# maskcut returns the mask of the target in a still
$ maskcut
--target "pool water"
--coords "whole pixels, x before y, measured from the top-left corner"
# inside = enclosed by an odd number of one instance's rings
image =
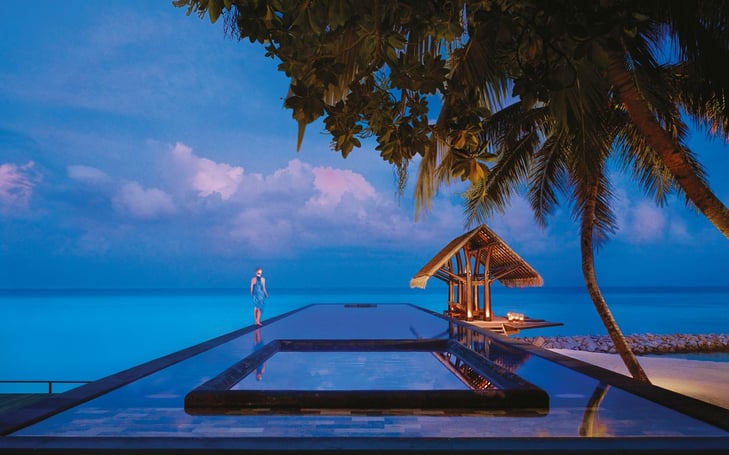
[[[626,378],[544,350],[473,328],[409,304],[356,307],[340,305],[312,305],[266,323],[257,331],[251,327],[164,366],[149,365],[143,375],[136,376],[132,370],[109,378],[109,390],[85,394],[85,386],[59,397],[59,407],[51,414],[12,431],[0,440],[0,448],[13,444],[33,444],[37,437],[46,444],[71,444],[93,438],[94,444],[121,444],[128,438],[150,444],[163,437],[167,446],[235,437],[238,444],[249,439],[286,445],[286,441],[316,438],[356,438],[427,440],[444,437],[451,444],[496,438],[503,440],[600,437],[627,442],[649,438],[671,438],[672,444],[682,440],[694,445],[699,438],[724,441],[728,434],[729,411],[713,410],[708,414],[701,404],[663,389],[635,385]],[[185,412],[185,396],[260,350],[261,340],[319,340],[337,342],[364,340],[438,340],[456,344],[499,368],[513,382],[526,381],[547,394],[549,403],[547,412],[538,416],[496,412],[480,415],[396,413],[383,408],[373,413],[343,409],[335,414],[270,412],[257,415],[199,415]],[[261,379],[236,377],[230,379],[246,387],[288,387],[292,384],[306,384],[311,390],[321,386],[346,388],[349,393],[356,386],[369,387],[370,377],[390,388],[402,380],[410,387],[440,383],[447,388],[458,386],[430,352],[366,355],[347,353],[343,359],[335,353],[311,356],[281,351],[267,360]]]
[[[447,370],[433,353],[423,352],[359,352],[353,353],[337,352],[314,353],[310,352],[281,352],[268,359],[261,369],[261,375],[249,374],[232,389],[271,390],[287,389],[292,390],[402,390],[469,389],[452,371]]]

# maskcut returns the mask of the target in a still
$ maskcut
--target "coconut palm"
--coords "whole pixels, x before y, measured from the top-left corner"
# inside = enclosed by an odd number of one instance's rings
[[[569,130],[561,129],[548,105],[526,111],[521,108],[519,102],[497,113],[485,123],[483,142],[491,144],[495,161],[488,178],[479,180],[466,191],[466,210],[470,222],[484,222],[496,211],[506,210],[511,194],[526,185],[536,219],[543,225],[558,203],[560,192],[574,201],[574,215],[580,222],[580,239],[583,274],[589,295],[618,353],[633,377],[645,382],[649,381],[617,324],[600,290],[595,272],[594,239],[599,243],[613,233],[616,227],[610,204],[612,196],[604,168],[610,154],[621,150],[612,146],[616,138],[621,137],[627,142],[633,139],[618,127],[627,120],[624,113],[605,110],[602,115]],[[648,167],[646,177],[652,181],[656,193],[665,193],[663,186],[667,184],[667,179],[653,168]]]
[[[653,18],[642,20],[635,35],[623,34],[616,38],[611,45],[603,45],[607,58],[607,68],[606,75],[617,95],[624,105],[632,121],[674,177],[687,197],[725,236],[729,238],[729,211],[713,193],[684,152],[680,144],[661,122],[638,80],[634,69],[652,65],[651,56],[634,50],[645,45],[636,42],[650,37],[655,45],[660,39],[671,39],[682,64],[674,66],[675,76],[681,79],[680,90],[672,101],[685,110],[688,115],[712,128],[714,133],[727,137],[729,120],[729,85],[725,74],[717,68],[729,59],[729,37],[726,26],[729,10],[727,2],[711,1],[669,1],[652,3],[650,11]]]
[[[549,102],[528,110],[519,102],[501,110],[485,121],[481,143],[488,144],[496,164],[489,169],[488,177],[473,184],[466,193],[466,212],[470,223],[483,222],[496,212],[506,210],[511,194],[526,185],[533,212],[540,224],[546,225],[548,216],[559,203],[559,193],[574,203],[574,216],[580,223],[580,239],[583,274],[589,295],[619,354],[634,377],[647,381],[646,376],[624,338],[601,293],[596,277],[594,250],[617,229],[610,206],[612,197],[605,170],[608,159],[613,157],[640,181],[645,191],[661,203],[675,187],[675,181],[663,162],[657,159],[650,146],[616,97],[595,98],[595,93],[608,93],[595,87],[605,80],[594,75],[578,79],[572,87],[554,93]],[[682,153],[697,175],[702,175],[702,169],[684,143],[686,129],[672,100],[676,97],[675,68],[668,67],[658,71],[636,71],[637,78],[644,84],[650,83],[654,88],[647,96],[659,112],[663,123],[673,131]],[[601,110],[593,108],[594,116],[584,117],[570,115],[589,104],[606,106]],[[590,75],[589,71],[579,71],[580,75]]]
[[[544,222],[561,192],[574,202],[576,217],[580,219],[583,272],[591,296],[617,347],[622,337],[613,327],[594,274],[593,239],[607,238],[614,228],[609,207],[609,188],[604,169],[608,156],[615,155],[659,201],[676,186],[723,233],[729,238],[729,212],[710,190],[697,163],[683,143],[687,131],[680,112],[709,127],[712,134],[726,136],[729,131],[729,84],[721,71],[729,59],[729,3],[709,0],[608,0],[575,2],[571,0],[410,1],[288,0],[265,1],[231,0],[177,0],[173,3],[214,21],[223,13],[229,30],[239,37],[263,44],[270,56],[280,59],[279,69],[292,79],[285,103],[299,125],[298,144],[302,142],[306,125],[321,117],[333,139],[331,147],[346,156],[366,137],[373,137],[382,158],[397,167],[402,187],[410,161],[421,156],[415,194],[418,211],[427,206],[441,184],[457,178],[472,182],[467,209],[473,214],[504,204],[519,182],[530,182],[530,198],[538,220]],[[494,147],[493,127],[510,118],[527,127],[522,134],[507,135]],[[670,42],[677,47],[670,66],[659,64],[658,51]],[[518,107],[505,107],[511,94],[519,100]],[[542,122],[537,128],[528,120]]]
[[[374,137],[381,157],[398,169],[402,189],[408,165],[417,155],[421,157],[415,196],[418,211],[427,206],[441,183],[452,178],[475,181],[487,175],[477,143],[482,122],[512,93],[527,110],[546,101],[574,83],[594,74],[606,83],[594,85],[601,92],[589,96],[599,101],[608,93],[618,98],[657,159],[662,160],[686,196],[722,233],[729,237],[729,211],[713,193],[686,156],[681,145],[647,94],[651,87],[637,83],[636,72],[658,68],[657,51],[669,44],[676,45],[672,59],[681,76],[677,81],[681,93],[673,100],[686,114],[711,127],[712,134],[727,136],[729,129],[729,83],[722,70],[729,59],[729,3],[715,0],[609,0],[605,1],[539,0],[455,0],[447,2],[436,0],[361,1],[337,0],[176,0],[172,3],[215,22],[223,14],[229,33],[264,45],[269,56],[280,59],[279,69],[292,79],[286,102],[299,126],[299,145],[307,125],[322,116],[333,139],[332,147],[346,156],[366,137]],[[605,107],[592,103],[565,105],[566,112],[580,122]],[[439,163],[445,159],[461,165],[449,167],[457,174],[446,176],[435,173]],[[434,110],[431,97],[441,95]],[[562,114],[556,120],[566,122]]]

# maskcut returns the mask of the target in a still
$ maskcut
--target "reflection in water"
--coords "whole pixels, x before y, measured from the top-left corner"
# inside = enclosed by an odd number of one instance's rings
[[[257,328],[254,333],[254,346],[253,350],[256,354],[265,344],[263,340],[260,328]],[[255,376],[257,381],[262,380],[263,374],[265,371],[265,361],[262,361],[256,368],[256,374]]]
[[[472,330],[463,325],[450,322],[450,338],[455,340],[469,349],[480,354],[494,363],[510,372],[515,373],[522,365],[526,363],[531,356],[528,352],[524,351],[503,343],[480,332]]]
[[[433,353],[435,357],[439,360],[466,385],[471,389],[476,390],[484,390],[498,388],[488,378],[482,375],[475,370],[466,362],[449,352],[442,353]]]
[[[597,437],[607,436],[606,427],[598,425],[598,410],[610,387],[610,386],[602,382],[600,382],[596,387],[586,407],[585,411],[579,430],[580,436]]]
[[[496,364],[511,372],[515,373],[518,369],[528,361],[531,356],[528,352],[519,350],[507,344],[501,343],[497,340],[461,324],[455,324],[451,322],[449,330],[450,337],[470,349],[482,355]],[[594,390],[586,406],[579,429],[579,435],[587,437],[602,437],[609,436],[607,426],[599,423],[598,414],[599,409],[611,386],[600,381]]]
[[[500,416],[541,417],[548,413],[549,397],[545,391],[497,365],[453,340],[436,339],[410,340],[275,340],[263,346],[261,331],[255,331],[254,352],[187,394],[185,398],[185,411],[192,415],[280,413],[305,413],[314,410],[319,414],[348,412],[365,413],[376,412],[414,413],[421,415],[466,414],[498,412]],[[264,367],[268,369],[266,382],[259,381]]]

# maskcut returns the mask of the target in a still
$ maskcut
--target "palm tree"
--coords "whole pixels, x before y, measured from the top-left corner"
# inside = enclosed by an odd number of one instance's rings
[[[454,178],[476,180],[488,174],[474,140],[480,135],[480,123],[513,93],[528,110],[587,76],[603,78],[594,97],[602,100],[606,92],[620,100],[656,158],[662,161],[687,197],[722,233],[729,238],[729,212],[695,169],[675,133],[664,122],[659,108],[650,101],[650,86],[638,84],[637,72],[658,69],[656,51],[674,43],[676,50],[672,56],[681,75],[678,95],[671,101],[693,119],[708,126],[713,135],[729,136],[729,82],[722,71],[729,59],[729,3],[716,0],[628,0],[592,1],[555,0],[479,1],[468,0],[370,1],[324,0],[312,1],[175,0],[173,4],[214,22],[224,15],[229,33],[263,44],[268,54],[281,60],[280,67],[293,81],[285,103],[299,125],[298,144],[302,142],[306,125],[323,116],[333,140],[332,147],[346,156],[361,144],[360,138],[373,136],[383,159],[398,169],[402,189],[408,165],[416,156],[422,156],[415,195],[417,211],[427,207],[442,181]],[[579,123],[605,106],[589,104],[566,106]],[[441,160],[460,162],[455,175],[443,176],[435,172]],[[437,121],[432,125],[428,117],[432,107],[428,97],[442,95]]]
[[[599,287],[595,270],[594,244],[593,240],[596,229],[595,224],[602,220],[598,214],[600,206],[605,207],[604,197],[607,185],[603,173],[598,176],[586,179],[577,189],[581,209],[580,240],[583,275],[588,293],[618,353],[629,371],[634,378],[646,383],[650,383],[649,379],[626,341],[603,296]]]
[[[634,36],[623,34],[613,40],[612,45],[602,44],[607,57],[606,75],[618,97],[624,104],[631,120],[674,177],[686,196],[725,236],[729,238],[729,209],[715,196],[684,151],[681,145],[660,122],[660,116],[652,106],[636,76],[636,72],[629,69],[655,65],[652,56],[646,50],[644,40],[671,39],[683,64],[674,66],[673,70],[685,81],[672,101],[694,119],[713,128],[713,134],[723,134],[726,139],[729,130],[729,85],[725,74],[717,68],[729,59],[729,34],[726,27],[729,10],[727,2],[709,1],[681,1],[672,0],[650,4],[652,20],[643,20]]]
[[[626,133],[631,129],[621,127],[627,122],[624,113],[605,110],[602,115],[565,131],[556,120],[550,105],[524,111],[518,102],[497,113],[485,122],[483,142],[490,144],[496,157],[488,177],[473,184],[466,193],[466,212],[470,223],[484,222],[496,211],[504,211],[513,192],[524,184],[528,187],[529,199],[536,218],[543,226],[559,201],[557,193],[562,193],[575,201],[574,214],[580,222],[580,239],[583,274],[588,293],[618,353],[633,377],[644,382],[649,380],[624,337],[600,290],[595,272],[594,239],[599,244],[616,230],[615,220],[610,208],[611,194],[604,170],[605,164],[613,149],[614,138],[619,137],[625,142],[636,139]],[[647,186],[664,195],[667,178],[653,167],[647,165],[645,177],[653,183]],[[447,160],[440,167],[452,165]]]
[[[635,155],[638,160],[661,161],[688,200],[708,218],[725,236],[729,237],[729,210],[711,191],[695,161],[683,144],[685,125],[675,114],[680,111],[696,122],[706,126],[710,134],[729,139],[729,83],[717,62],[729,62],[729,4],[725,2],[672,0],[656,1],[605,2],[539,1],[511,2],[511,7],[500,11],[494,8],[470,29],[469,40],[463,47],[464,51],[450,56],[451,71],[449,83],[457,87],[470,87],[480,81],[484,93],[502,94],[505,86],[504,73],[513,83],[513,93],[518,95],[525,109],[550,101],[576,84],[592,78],[602,79],[603,84],[592,84],[595,94],[581,89],[584,100],[565,103],[556,120],[569,129],[570,115],[579,124],[605,107],[600,104],[607,94],[626,109],[630,121],[653,157]],[[420,172],[418,197],[427,197],[450,176],[435,172],[437,158],[447,160],[447,146],[454,143],[445,141],[436,152],[425,156]],[[668,82],[654,79],[657,75],[665,79],[670,75],[670,99],[656,100],[656,84],[665,86]],[[678,63],[670,65],[659,64],[657,55],[674,44],[674,56]],[[453,127],[435,132],[435,138],[454,137]],[[484,172],[477,169],[476,178]],[[481,29],[492,31],[487,36]],[[482,105],[492,108],[493,103]]]
[[[583,272],[591,296],[601,316],[609,314],[595,277],[593,239],[608,236],[613,228],[603,166],[613,152],[659,200],[677,184],[688,199],[729,238],[729,211],[711,192],[695,159],[684,145],[686,127],[678,114],[682,111],[725,137],[729,131],[729,84],[721,70],[729,58],[729,3],[709,0],[624,0],[596,1],[548,0],[486,1],[458,0],[443,2],[437,0],[352,2],[343,0],[254,2],[227,0],[177,0],[173,3],[214,21],[226,14],[228,28],[239,36],[264,45],[269,56],[280,58],[280,67],[292,80],[286,103],[299,125],[299,145],[307,125],[322,116],[333,139],[332,147],[345,156],[361,145],[359,138],[373,136],[383,159],[397,167],[402,187],[410,161],[421,156],[415,194],[418,210],[427,206],[441,184],[455,178],[472,181],[467,209],[474,214],[505,203],[519,181],[530,181],[530,200],[541,223],[556,203],[558,191],[575,201],[576,218],[580,219]],[[500,121],[521,116],[522,134],[506,135],[495,148],[492,128]],[[658,63],[655,51],[669,41],[677,44],[676,63],[669,68]],[[623,113],[618,129],[602,128],[594,119],[608,119]],[[429,121],[430,98],[441,94],[437,122]],[[617,347],[622,336],[608,317],[602,318]],[[519,99],[518,108],[504,107],[511,94]],[[667,89],[664,94],[651,89],[655,83]]]

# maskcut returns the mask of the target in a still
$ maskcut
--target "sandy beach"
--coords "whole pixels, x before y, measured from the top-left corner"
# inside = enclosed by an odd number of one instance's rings
[[[639,357],[639,361],[651,381],[654,385],[729,409],[729,362],[722,362],[700,361],[671,358]],[[565,349],[551,349],[552,351],[593,364],[624,375],[629,375],[627,369],[618,355]]]

